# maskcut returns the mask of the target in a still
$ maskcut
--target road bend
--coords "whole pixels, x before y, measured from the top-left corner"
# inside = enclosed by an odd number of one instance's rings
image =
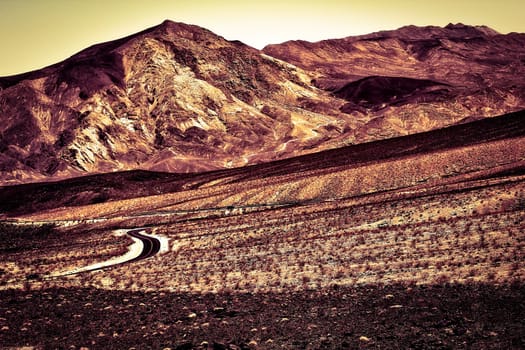
[[[45,278],[49,278],[67,276],[85,272],[89,272],[108,268],[130,263],[138,261],[152,257],[160,251],[162,247],[161,241],[155,237],[146,234],[146,229],[142,228],[128,230],[126,233],[134,240],[134,244],[131,245],[128,252],[121,256],[113,258],[109,260],[63,272],[46,276]],[[142,247],[136,247],[137,244],[142,245]]]
[[[137,257],[122,263],[127,263],[136,261],[148,258],[153,256],[159,252],[161,248],[161,244],[160,240],[154,237],[141,234],[144,230],[138,229],[128,231],[128,235],[129,235],[142,241],[143,249]]]

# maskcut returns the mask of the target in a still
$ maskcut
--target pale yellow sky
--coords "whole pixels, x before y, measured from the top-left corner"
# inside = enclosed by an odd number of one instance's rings
[[[254,47],[261,48],[267,44],[296,39],[313,41],[368,33],[386,29],[395,29],[404,25],[443,25],[460,22],[475,25],[485,24],[503,33],[514,31],[525,32],[525,0],[475,1],[447,0],[418,1],[414,0],[347,1],[329,0],[268,0],[264,1],[160,0],[153,1],[121,0],[0,0],[0,76],[10,75],[44,67],[62,60],[90,45],[122,37],[161,23],[165,19],[194,24],[204,27],[230,40],[240,40]]]

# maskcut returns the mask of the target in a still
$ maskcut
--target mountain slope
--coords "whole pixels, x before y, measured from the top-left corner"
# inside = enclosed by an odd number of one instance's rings
[[[443,182],[457,182],[488,177],[503,172],[522,176],[525,170],[525,111],[510,114],[423,133],[339,148],[302,156],[234,169],[228,169],[197,174],[173,174],[139,171],[95,175],[50,183],[26,184],[0,188],[0,213],[12,215],[35,213],[56,208],[61,215],[75,215],[75,207],[99,203],[110,212],[122,212],[121,205],[114,203],[124,199],[137,198],[138,212],[178,204],[185,207],[200,208],[232,205],[243,206],[251,202],[256,205],[283,204],[308,200],[332,200],[420,185],[430,187]],[[91,215],[99,210],[95,207],[86,207]]]
[[[316,42],[292,41],[264,48],[263,52],[291,63],[316,74],[314,85],[349,101],[341,109],[346,113],[361,115],[372,115],[376,117],[359,130],[357,138],[362,139],[414,132],[459,122],[464,118],[493,116],[525,108],[525,34],[512,33],[504,36],[484,26],[473,27],[460,24],[451,24],[443,28],[407,26],[397,30],[380,32],[362,36]],[[356,89],[365,93],[355,94]]]
[[[299,106],[304,100],[319,103],[333,98],[308,85],[310,80],[307,74],[290,65],[263,55],[258,51],[238,42],[229,42],[202,28],[166,21],[162,25],[123,39],[89,48],[61,63],[36,72],[0,79],[0,116],[3,122],[0,128],[2,157],[0,165],[4,181],[47,177],[138,168],[185,172],[237,166],[288,155],[324,138],[339,135],[345,121],[343,114],[334,108],[324,116]],[[328,129],[321,135],[312,130],[324,126]],[[286,147],[281,146],[289,140],[295,140]]]
[[[122,39],[93,46],[62,62],[38,71],[0,79],[0,184],[29,182],[124,170],[141,169],[183,173],[238,167],[365,142],[436,129],[478,118],[498,115],[525,108],[523,73],[525,69],[525,36],[520,34],[500,35],[485,27],[450,26],[446,28],[430,27],[407,27],[394,31],[317,43],[293,42],[266,47],[262,52],[238,42],[230,42],[200,27],[167,21],[160,25]]]

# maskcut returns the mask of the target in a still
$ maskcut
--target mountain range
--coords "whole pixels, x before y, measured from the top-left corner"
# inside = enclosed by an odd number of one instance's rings
[[[260,51],[237,41],[229,41],[201,27],[166,21],[160,25],[118,40],[92,46],[57,64],[32,72],[0,79],[0,185],[56,180],[84,175],[136,169],[183,173],[240,167],[348,146],[439,129],[525,109],[525,34],[512,33],[504,35],[484,26],[449,25],[443,28],[407,26],[396,30],[318,42],[292,41],[268,46]]]

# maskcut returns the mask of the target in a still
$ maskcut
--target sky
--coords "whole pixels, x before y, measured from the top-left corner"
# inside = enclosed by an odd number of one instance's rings
[[[347,1],[335,0],[273,0],[257,1],[225,0],[221,1],[201,0],[0,0],[0,76],[16,74],[40,68],[60,61],[91,45],[119,38],[159,24],[166,19],[197,25],[208,29],[230,40],[238,40],[259,49],[268,44],[298,39],[313,41],[364,34],[381,30],[395,29],[405,25],[433,25],[444,26],[449,23],[461,23],[473,25],[486,25],[502,33],[515,32],[525,32],[525,0],[476,1],[452,0],[381,0]]]

